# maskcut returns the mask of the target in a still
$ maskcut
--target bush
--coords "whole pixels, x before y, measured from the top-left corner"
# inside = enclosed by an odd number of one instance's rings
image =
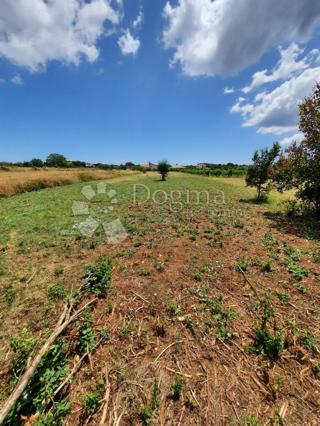
[[[262,316],[259,324],[255,324],[254,328],[255,338],[254,336],[255,341],[254,345],[251,347],[251,351],[259,355],[262,355],[268,358],[272,361],[277,361],[280,355],[284,348],[284,334],[280,331],[274,330],[272,331],[269,323],[271,318],[274,317],[274,309],[267,294],[260,304],[260,308],[262,309]]]
[[[92,416],[98,409],[100,405],[100,398],[101,400],[100,394],[97,390],[93,392],[88,392],[84,395],[83,400],[84,409],[87,416]]]
[[[83,279],[82,290],[89,293],[92,293],[100,297],[105,297],[107,292],[110,288],[112,276],[113,266],[111,259],[106,260],[108,261],[101,260],[96,264],[87,265]]]
[[[55,301],[56,300],[64,299],[66,295],[66,293],[65,289],[63,285],[58,284],[56,285],[52,285],[52,286],[48,288],[48,298]]]
[[[25,368],[27,361],[33,350],[37,342],[37,340],[31,336],[26,328],[22,330],[22,335],[20,336],[15,335],[11,337],[10,342],[10,346],[14,354],[13,356],[11,372],[15,377],[19,377],[23,372]]]

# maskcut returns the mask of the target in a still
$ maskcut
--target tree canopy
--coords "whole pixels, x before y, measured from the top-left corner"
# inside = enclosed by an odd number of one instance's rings
[[[272,175],[273,167],[274,163],[280,152],[280,146],[278,143],[274,143],[272,149],[264,149],[259,151],[255,151],[252,160],[253,164],[249,166],[246,178],[246,182],[247,186],[255,187],[257,190],[257,200],[260,201],[269,191],[271,187],[270,182]]]
[[[68,164],[67,161],[66,157],[60,154],[54,153],[53,153],[49,155],[46,160],[46,165],[50,167],[67,167]]]

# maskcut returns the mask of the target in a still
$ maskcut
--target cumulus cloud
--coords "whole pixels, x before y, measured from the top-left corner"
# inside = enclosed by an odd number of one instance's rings
[[[134,29],[139,29],[143,23],[144,19],[144,15],[143,10],[144,9],[140,8],[139,12],[136,18],[133,22],[133,24],[132,24]]]
[[[16,85],[22,85],[23,83],[23,81],[20,75],[18,74],[14,76],[13,76],[11,80],[12,83]]]
[[[97,41],[105,32],[105,24],[113,25],[118,24],[121,18],[121,1],[117,0],[114,4],[113,0],[90,0],[86,1],[78,0],[1,0],[0,5],[0,56],[19,66],[25,67],[34,72],[43,70],[49,61],[60,61],[66,63],[78,65],[83,58],[93,63],[99,56],[99,51],[96,45]]]
[[[251,65],[257,63],[263,54],[271,48],[281,44],[287,44],[293,42],[299,43],[307,41],[316,25],[320,23],[320,2],[313,0],[259,0],[258,5],[256,0],[179,0],[175,6],[168,2],[165,6],[163,13],[167,23],[163,33],[163,43],[166,48],[175,50],[171,64],[179,64],[186,75],[192,76],[233,75]]]
[[[279,48],[281,58],[275,68],[270,72],[267,70],[259,71],[254,74],[250,86],[246,86],[241,90],[245,93],[248,93],[254,90],[263,85],[280,80],[284,80],[301,71],[309,67],[311,61],[314,57],[314,55],[319,55],[320,51],[316,49],[308,56],[299,60],[298,59],[300,55],[305,51],[295,43],[291,43],[287,49]]]
[[[287,56],[283,53],[290,51],[300,55],[303,52],[295,46],[294,48],[290,47],[287,51],[280,49],[281,59],[277,67],[270,72],[266,70],[254,74],[251,85],[252,88],[278,80],[282,80],[278,86],[268,90],[264,89],[253,96],[250,95],[251,90],[248,90],[249,97],[239,97],[230,112],[242,114],[243,120],[243,127],[256,127],[258,132],[262,134],[268,134],[281,135],[292,131],[297,133],[298,113],[298,105],[305,97],[311,93],[317,80],[320,76],[320,68],[317,61],[317,52],[313,50],[312,55],[308,54],[299,61],[283,60]],[[257,75],[263,75],[258,84]],[[286,65],[292,64],[288,66],[283,65],[284,61]]]
[[[259,133],[268,134],[266,133],[282,134],[295,129],[298,121],[298,103],[311,92],[320,73],[320,66],[303,71],[300,75],[290,79],[271,91],[265,91],[257,95],[254,99],[246,100],[238,100],[236,104],[231,108],[231,112],[240,113],[244,119],[243,127],[257,127]]]
[[[235,92],[234,88],[225,87],[223,93],[223,94],[227,95],[225,94],[231,94]]]
[[[134,38],[131,33],[129,29],[126,29],[124,33],[118,40],[118,44],[120,48],[123,55],[128,55],[130,54],[135,55],[138,51],[140,47],[140,41],[138,38]]]
[[[290,136],[286,137],[281,140],[280,139],[280,144],[286,146],[284,145],[289,145],[290,143],[295,142],[299,143],[304,139],[304,135],[303,134],[299,132],[299,133],[294,134]]]

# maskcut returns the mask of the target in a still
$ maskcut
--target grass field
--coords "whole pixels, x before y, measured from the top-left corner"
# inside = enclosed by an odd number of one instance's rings
[[[107,424],[133,425],[318,425],[320,404],[320,355],[319,336],[320,258],[319,229],[300,220],[288,220],[281,202],[293,196],[273,193],[268,204],[254,204],[254,191],[245,187],[243,179],[194,176],[170,173],[167,182],[160,182],[156,173],[120,176],[106,181],[106,188],[95,182],[83,182],[0,199],[0,306],[1,336],[0,396],[4,403],[27,366],[27,361],[39,348],[56,324],[69,295],[77,291],[80,306],[89,301],[98,283],[108,283],[107,289],[59,338],[6,424],[66,424],[70,425],[99,424],[104,404],[108,399]],[[118,244],[110,244],[103,226],[119,219],[128,237]],[[89,216],[99,225],[92,236],[84,236],[80,226]],[[74,202],[83,202],[88,208],[87,214],[74,215]],[[82,359],[70,381],[55,396],[55,390]],[[89,187],[95,191],[85,198]],[[110,399],[104,397],[110,386]],[[112,273],[110,263],[102,263],[112,258]]]
[[[131,172],[110,171],[84,168],[67,168],[63,169],[55,168],[42,168],[38,169],[19,167],[0,167],[0,197],[4,197],[17,194],[43,189],[49,187],[60,186],[78,182],[83,182],[101,179],[106,179]]]

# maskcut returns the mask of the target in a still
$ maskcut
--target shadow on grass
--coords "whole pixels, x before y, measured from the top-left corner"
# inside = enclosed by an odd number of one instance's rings
[[[269,204],[269,200],[267,198],[258,200],[256,197],[247,199],[241,198],[239,201],[242,203],[257,205],[267,205]]]
[[[265,217],[273,223],[272,227],[275,228],[281,232],[286,234],[290,234],[310,240],[320,240],[320,220],[316,217],[314,213],[310,213],[310,212],[296,216],[290,217],[284,212],[273,212],[269,211],[263,213]]]

